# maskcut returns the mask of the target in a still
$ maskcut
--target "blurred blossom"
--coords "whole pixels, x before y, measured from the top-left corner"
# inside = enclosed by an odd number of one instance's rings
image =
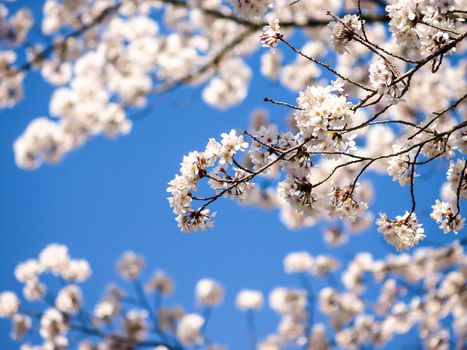
[[[180,321],[177,328],[177,335],[182,343],[189,345],[195,345],[201,342],[202,338],[201,329],[205,321],[202,316],[198,314],[192,313],[194,314],[188,314],[184,316]]]
[[[256,290],[249,290],[245,289],[240,291],[237,295],[236,300],[236,305],[238,309],[243,310],[258,310],[262,308],[264,303],[264,299],[262,293]]]
[[[144,266],[144,259],[140,256],[137,255],[133,252],[129,251],[124,253],[120,259],[117,264],[117,268],[119,273],[122,278],[129,280],[134,280],[138,279]]]
[[[458,242],[445,247],[416,249],[412,254],[389,255],[378,260],[370,252],[361,252],[352,257],[340,272],[339,268],[342,262],[328,255],[319,254],[312,257],[305,251],[290,253],[286,259],[300,273],[309,273],[310,285],[306,290],[279,286],[269,292],[269,307],[280,315],[275,334],[270,334],[257,342],[257,348],[262,350],[281,349],[286,345],[311,347],[322,350],[330,349],[334,342],[343,348],[356,349],[365,344],[384,346],[394,337],[408,334],[416,325],[420,329],[417,335],[429,349],[448,348],[449,338],[448,326],[462,340],[467,336],[464,325],[467,321],[464,304],[460,301],[464,298],[466,278],[463,270],[465,263],[464,249]],[[11,292],[0,293],[0,317],[11,319],[11,338],[25,342],[21,348],[29,349],[29,335],[38,332],[44,343],[58,349],[65,349],[70,343],[72,334],[82,331],[83,339],[78,348],[82,350],[93,350],[105,346],[120,347],[129,343],[138,345],[150,343],[159,333],[175,339],[185,346],[196,346],[215,350],[227,348],[215,343],[203,344],[207,339],[204,334],[208,321],[215,322],[215,315],[208,318],[195,313],[186,313],[181,306],[167,306],[162,299],[153,306],[143,289],[136,296],[112,285],[107,288],[101,300],[96,303],[92,314],[87,313],[81,288],[76,284],[65,284],[55,292],[56,296],[51,308],[44,286],[38,279],[43,271],[38,266],[38,261],[44,262],[46,266],[56,266],[55,262],[65,257],[69,258],[68,247],[54,244],[41,251],[39,260],[28,259],[15,269],[20,282],[25,284],[25,300],[47,305],[36,310],[33,305],[24,309],[19,297]],[[219,282],[207,278],[199,281],[195,288],[197,303],[205,307],[217,306],[223,301],[224,289]],[[264,307],[263,293],[258,290],[243,289],[236,295],[235,306],[245,312],[250,328],[254,323],[253,311]],[[167,295],[169,279],[160,269],[146,283],[148,291]],[[125,271],[140,270],[142,258],[133,253],[124,253]],[[101,340],[91,337],[86,332],[91,329],[96,334],[108,334]],[[163,340],[155,346],[164,349],[172,346]],[[340,273],[341,287],[330,274]],[[314,317],[324,317],[326,323],[314,323]],[[322,283],[318,279],[332,282],[333,288]],[[63,276],[56,276],[63,283]],[[52,282],[48,288],[54,290]]]
[[[148,292],[155,291],[163,295],[169,296],[169,295],[173,294],[174,290],[174,283],[172,279],[161,270],[157,270],[154,274],[152,278],[150,279],[146,285],[146,289]]]
[[[217,282],[211,279],[202,279],[196,283],[195,294],[196,300],[198,305],[205,306],[216,306],[222,303],[224,295],[224,288]]]
[[[9,318],[15,315],[19,308],[20,304],[18,297],[12,292],[2,292],[0,295],[0,317],[5,318]]]
[[[293,273],[311,273],[313,266],[313,258],[306,252],[295,252],[293,253],[289,253],[284,259],[284,266],[285,272],[290,274]]]

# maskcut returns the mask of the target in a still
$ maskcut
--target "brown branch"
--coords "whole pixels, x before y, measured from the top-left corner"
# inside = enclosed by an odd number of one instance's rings
[[[341,23],[348,31],[352,33],[352,38],[366,47],[371,51],[382,58],[391,68],[395,70],[395,67],[388,61],[386,57],[379,52],[380,51],[388,55],[399,59],[408,63],[417,63],[417,62],[395,54],[390,52],[379,46],[369,41],[366,37],[364,30],[364,24],[362,21],[362,30],[364,34],[364,37],[361,37],[353,28],[349,26],[338,17],[328,11],[327,15],[331,16],[335,21]]]
[[[263,101],[265,102],[269,102],[278,105],[285,106],[292,109],[297,110],[303,110],[303,108],[290,104],[285,102],[274,100],[268,97],[264,97]]]
[[[454,218],[458,216],[460,212],[460,200],[462,187],[465,174],[467,167],[467,160],[465,160],[464,163],[464,167],[463,167],[461,175],[460,174],[459,184],[456,191],[456,206],[457,210],[455,215]]]
[[[285,158],[285,156],[294,151],[298,150],[306,144],[312,138],[307,138],[301,143],[291,148],[280,155],[274,160],[255,171],[251,174],[244,177],[238,180],[227,188],[221,191],[210,199],[207,203],[203,204],[196,212],[200,212],[205,209],[205,208],[216,200],[242,183],[252,180],[253,178],[262,173],[268,169],[281,160]]]
[[[381,159],[386,159],[405,154],[418,147],[419,149],[413,163],[411,161],[412,169],[412,175],[414,172],[414,168],[416,163],[416,159],[421,151],[421,148],[426,144],[441,136],[447,135],[448,137],[455,131],[467,126],[467,121],[465,121],[445,132],[441,133],[436,136],[412,145],[403,150],[387,155],[383,155],[372,158],[364,157],[360,157],[357,159],[337,165],[326,178],[316,184],[312,184],[313,188],[320,186],[329,180],[335,173],[340,168],[353,164],[357,164],[366,160],[371,161],[370,164]],[[215,195],[207,198],[198,198],[201,200],[206,200],[208,201],[195,211],[199,213],[212,203],[242,183],[247,182],[268,169],[279,161],[283,160],[287,155],[295,151],[297,151],[290,159],[291,160],[299,154],[298,150],[307,144],[311,139],[307,138],[299,144],[285,151],[274,160],[248,175],[242,178],[234,180],[232,184]],[[413,189],[411,189],[412,198],[414,198]],[[325,152],[318,152],[315,154],[325,154]],[[366,170],[369,166],[369,164],[363,168]],[[359,177],[363,172],[361,170]]]
[[[113,5],[106,8],[99,13],[92,21],[87,24],[83,25],[74,31],[65,36],[58,42],[51,44],[41,51],[39,53],[35,54],[33,58],[22,65],[16,68],[12,68],[12,73],[8,76],[11,77],[29,70],[37,63],[45,58],[48,58],[54,51],[56,47],[61,47],[70,39],[79,37],[100,24],[110,16],[118,11],[122,4],[122,2],[118,2]]]
[[[160,85],[153,89],[152,94],[159,94],[166,93],[175,89],[185,83],[187,83],[197,78],[206,72],[212,67],[219,64],[222,60],[229,52],[231,50],[245,40],[248,35],[252,34],[253,30],[250,28],[245,31],[246,32],[241,33],[234,38],[228,43],[215,55],[205,64],[200,67],[196,72],[190,73],[178,79],[171,81],[166,81],[160,84]]]
[[[455,109],[466,97],[467,99],[467,93],[464,95],[449,106],[443,110],[439,112],[434,112],[433,114],[437,115],[429,121],[425,126],[421,127],[418,131],[409,137],[408,138],[409,141],[419,134],[424,131],[433,123],[439,118],[443,115],[449,111]]]
[[[460,36],[442,47],[437,51],[433,53],[418,61],[415,67],[414,67],[393,81],[389,87],[395,86],[397,83],[401,82],[406,79],[410,79],[416,72],[428,63],[434,59],[448,52],[467,36],[467,31]],[[362,107],[368,100],[376,95],[376,93],[371,93],[361,100],[354,108],[354,111]],[[408,90],[408,83],[407,88]]]
[[[243,133],[247,135],[255,141],[261,145],[265,147],[270,151],[272,151],[275,153],[280,153],[284,152],[280,149],[274,147],[263,142],[256,137],[247,131],[245,129]]]
[[[418,156],[419,156],[423,146],[422,144],[418,149],[414,157],[412,164],[410,176],[410,191],[411,201],[412,203],[411,210],[408,216],[407,217],[407,221],[415,211],[416,209],[416,203],[414,189],[415,169],[416,164]]]
[[[341,74],[327,64],[316,59],[308,55],[307,55],[300,50],[298,49],[292,44],[281,36],[278,39],[292,49],[292,51],[298,54],[308,60],[313,62],[326,69],[336,76],[356,86],[360,87],[360,88],[373,93],[376,93],[376,90],[371,89],[367,87],[360,83],[346,77]]]

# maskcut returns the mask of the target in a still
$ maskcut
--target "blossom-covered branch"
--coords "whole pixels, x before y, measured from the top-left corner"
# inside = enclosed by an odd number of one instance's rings
[[[221,109],[229,108],[241,102],[247,95],[252,73],[244,58],[254,52],[259,45],[255,35],[264,25],[263,13],[268,10],[269,1],[233,1],[231,5],[221,1],[145,0],[73,1],[45,0],[41,30],[49,44],[30,42],[27,37],[34,22],[29,11],[21,10],[12,20],[11,30],[5,34],[15,39],[8,49],[0,52],[0,107],[13,107],[23,96],[23,80],[31,69],[40,70],[46,82],[57,86],[50,103],[50,116],[59,120],[42,117],[34,119],[14,145],[16,162],[21,168],[34,169],[45,163],[59,163],[69,152],[81,146],[92,136],[104,134],[111,138],[131,132],[132,124],[130,109],[143,107],[151,94],[166,92],[183,84],[203,85],[203,99],[209,104]],[[278,1],[267,16],[284,16],[283,27],[290,31],[323,30],[330,20],[324,13],[324,9],[339,10],[337,4],[320,9],[321,4],[298,4],[290,8],[287,3]],[[370,23],[388,22],[388,17],[375,12],[364,17]],[[6,18],[8,12],[6,7],[1,7]],[[19,45],[27,43],[26,49]]]
[[[448,57],[454,49],[461,50],[467,31],[461,31],[462,24],[456,24],[455,6],[421,1],[416,7],[394,0],[386,8],[390,22],[389,28],[395,40],[391,46],[376,36],[373,28],[357,15],[347,15],[341,18],[327,11],[334,21],[328,25],[332,45],[338,54],[337,59],[349,59],[351,52],[360,57],[372,55],[367,73],[362,72],[355,78],[350,70],[340,63],[335,68],[317,58],[318,53],[299,48],[285,38],[278,18],[265,27],[260,38],[264,46],[269,47],[276,56],[280,42],[297,54],[303,67],[313,63],[339,79],[326,86],[309,86],[298,94],[297,105],[266,97],[265,101],[290,108],[292,112],[288,130],[280,131],[279,125],[272,125],[261,115],[256,115],[251,130],[239,135],[234,131],[223,135],[220,142],[211,139],[203,152],[191,152],[182,162],[180,174],[169,183],[170,203],[177,215],[177,222],[182,231],[195,231],[212,226],[214,214],[207,207],[222,197],[237,199],[244,203],[280,207],[282,219],[291,227],[308,226],[322,219],[329,220],[340,218],[363,229],[369,225],[372,214],[367,211],[372,195],[368,181],[361,187],[360,180],[367,171],[383,172],[390,176],[402,186],[408,185],[411,203],[404,215],[391,219],[382,212],[377,222],[385,239],[399,250],[412,247],[425,237],[423,229],[416,216],[416,169],[437,159],[459,157],[456,161],[451,161],[447,177],[450,188],[443,191],[444,200],[436,202],[431,215],[445,232],[458,232],[464,226],[464,220],[460,215],[460,200],[465,197],[459,189],[466,186],[464,170],[458,168],[464,163],[466,125],[459,115],[465,110],[465,89],[462,83],[448,90],[441,86],[442,99],[428,104],[421,100],[420,89],[435,83],[445,87],[453,83],[441,77],[452,70],[464,77],[465,70],[462,66],[454,67]],[[211,196],[197,196],[198,182],[205,179],[215,194]],[[272,184],[265,190],[251,181],[258,176],[269,177]],[[397,21],[405,21],[401,13],[412,18],[410,27],[401,27]],[[426,23],[435,23],[439,31],[426,30]],[[198,208],[192,205],[193,200],[204,202]],[[242,162],[238,156],[244,151],[248,152]],[[362,3],[358,1],[358,13],[362,14]],[[442,29],[456,27],[455,33]]]
[[[461,349],[467,338],[465,305],[462,301],[467,295],[465,274],[461,272],[465,266],[466,256],[461,245],[457,242],[446,247],[417,249],[414,254],[390,255],[376,260],[370,253],[362,252],[352,257],[345,265],[330,255],[311,255],[305,251],[292,252],[284,258],[284,272],[297,278],[298,287],[278,286],[269,291],[268,307],[280,316],[276,332],[268,335],[261,334],[258,342],[254,314],[262,311],[265,303],[262,291],[245,289],[236,293],[236,307],[244,313],[253,348],[260,350],[280,350],[300,347],[307,350],[353,349],[389,344],[394,338],[413,339],[411,329],[417,328],[417,336],[426,349],[435,350],[451,348]],[[86,260],[71,258],[66,245],[52,244],[45,248],[37,258],[20,263],[15,270],[16,279],[24,285],[22,298],[8,291],[0,293],[0,318],[10,318],[12,326],[11,337],[22,344],[20,350],[38,350],[75,348],[81,350],[110,349],[128,349],[187,350],[192,349],[225,350],[228,346],[215,344],[211,339],[216,338],[207,329],[207,324],[219,320],[221,309],[215,311],[223,302],[226,291],[220,282],[208,278],[199,280],[195,287],[195,305],[200,311],[186,311],[180,306],[171,306],[165,301],[175,293],[175,282],[164,272],[158,269],[143,286],[141,276],[145,263],[143,257],[127,251],[117,263],[118,274],[127,282],[125,289],[112,283],[107,287],[101,299],[91,311],[86,307],[84,290],[80,286],[92,273]],[[52,280],[44,275],[51,275],[60,283],[56,290]],[[33,346],[29,341],[38,342],[38,334],[43,344]],[[47,286],[42,280],[50,281]],[[370,292],[376,288],[378,293]]]

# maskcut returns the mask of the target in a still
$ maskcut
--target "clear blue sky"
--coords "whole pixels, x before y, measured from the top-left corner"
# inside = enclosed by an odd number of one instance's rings
[[[147,258],[146,276],[161,267],[174,277],[177,289],[169,304],[180,303],[189,311],[194,311],[193,288],[199,278],[211,277],[222,282],[227,290],[224,305],[215,310],[208,328],[209,337],[235,350],[247,348],[248,341],[243,315],[233,307],[236,292],[244,287],[260,289],[266,292],[276,285],[298,285],[298,280],[282,273],[282,259],[289,251],[306,250],[313,254],[329,254],[341,257],[356,251],[368,250],[380,257],[388,251],[374,225],[365,234],[352,238],[351,243],[341,248],[331,249],[324,246],[320,226],[291,233],[280,223],[277,212],[243,207],[234,202],[222,201],[213,206],[218,212],[215,228],[205,233],[186,235],[179,232],[166,199],[166,184],[178,170],[181,157],[191,150],[203,148],[208,139],[232,128],[243,129],[248,126],[248,115],[257,105],[271,110],[271,119],[282,122],[288,111],[281,108],[264,105],[261,98],[265,95],[293,102],[295,95],[255,74],[249,96],[242,105],[222,113],[205,105],[198,89],[184,89],[149,100],[151,107],[145,118],[136,122],[131,134],[113,141],[97,137],[56,166],[44,166],[36,171],[23,171],[15,166],[12,145],[32,118],[48,114],[48,103],[51,90],[36,72],[26,78],[26,97],[16,108],[0,112],[0,290],[20,291],[21,286],[14,280],[13,271],[17,262],[33,257],[49,243],[58,242],[69,246],[72,256],[89,259],[94,271],[92,278],[83,285],[88,305],[94,305],[107,281],[116,279],[115,262],[124,250],[133,250]],[[454,236],[444,236],[428,217],[429,209],[438,193],[439,184],[443,181],[446,167],[438,164],[427,168],[427,176],[419,179],[416,194],[420,205],[418,213],[426,228],[428,239],[448,243]],[[384,209],[391,215],[400,214],[410,207],[408,188],[401,188],[389,179],[376,178],[376,200],[371,209],[375,214]],[[258,316],[259,336],[275,331],[278,318],[272,311],[261,311]],[[0,342],[2,349],[17,349],[18,345],[8,340],[9,322],[0,319]],[[250,59],[256,73],[258,69],[258,54]],[[18,1],[30,5],[31,1]]]

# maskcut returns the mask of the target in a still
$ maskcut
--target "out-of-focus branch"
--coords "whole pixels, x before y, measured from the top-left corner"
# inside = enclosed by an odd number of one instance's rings
[[[256,328],[255,315],[253,310],[247,310],[246,314],[247,324],[247,328],[250,340],[250,344],[251,350],[256,350],[257,340]]]
[[[49,45],[45,48],[34,55],[34,57],[18,67],[11,67],[10,77],[23,72],[29,71],[35,64],[51,55],[57,47],[61,47],[71,38],[77,38],[83,35],[103,22],[119,10],[125,0],[123,0],[112,5],[106,8],[91,21],[89,23],[83,24],[77,29],[66,35],[61,39]],[[198,7],[195,8],[206,14],[214,17],[231,21],[248,28],[252,30],[258,30],[267,24],[260,21],[251,21],[240,17],[230,13],[226,13],[213,9]],[[291,21],[281,23],[281,27],[288,28],[294,27],[299,28],[309,28],[326,26],[329,22],[328,20],[311,19],[303,23]],[[187,8],[194,8],[187,1],[179,0],[162,0],[162,2],[170,5]],[[384,15],[367,16],[365,20],[370,23],[375,22],[388,22],[388,17]]]
[[[179,0],[162,0],[162,2],[185,8],[195,8],[213,17],[232,21],[241,25],[242,25],[259,29],[268,24],[261,21],[254,21],[243,18],[233,14],[227,13],[212,9],[200,7],[192,7],[187,1]],[[304,22],[287,21],[281,22],[281,27],[286,28],[294,27],[301,28],[309,28],[326,26],[331,21],[320,19],[310,19]],[[385,15],[373,15],[364,17],[365,21],[369,23],[388,22],[389,18]]]
[[[199,77],[205,73],[210,69],[214,67],[219,64],[226,55],[234,48],[245,40],[248,36],[252,34],[253,30],[250,28],[235,37],[228,43],[216,54],[206,63],[196,70],[196,72],[190,73],[178,79],[171,81],[166,81],[162,83],[152,90],[152,94],[159,94],[166,93],[175,89],[185,83],[188,83]]]
[[[74,38],[80,37],[90,30],[94,28],[103,22],[111,16],[111,15],[116,13],[123,3],[124,2],[118,2],[101,11],[93,20],[86,24],[84,24],[77,29],[66,35],[59,41],[53,43],[42,50],[35,54],[33,58],[22,65],[11,69],[10,77],[29,70],[37,63],[45,58],[48,58],[54,51],[56,47],[60,47],[64,45],[69,39]]]

